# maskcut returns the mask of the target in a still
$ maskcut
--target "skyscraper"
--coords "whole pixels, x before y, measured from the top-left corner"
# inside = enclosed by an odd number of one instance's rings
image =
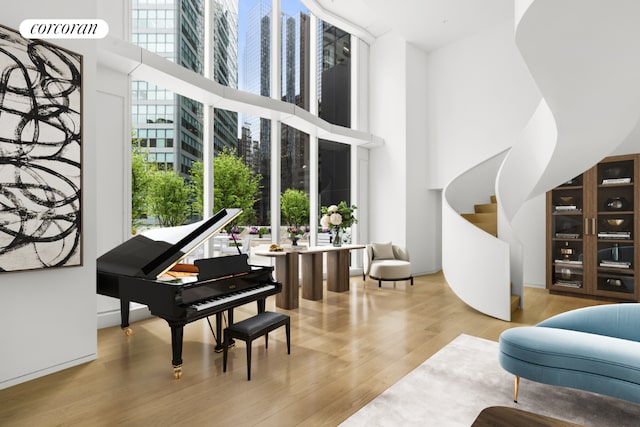
[[[246,28],[245,41],[245,49],[242,54],[244,64],[242,72],[242,82],[241,89],[256,94],[269,97],[271,93],[270,75],[271,71],[271,2],[258,1],[249,11]],[[271,151],[270,119],[244,115],[243,121],[248,129],[248,133],[256,143],[257,149],[253,154],[254,171],[262,175],[262,195],[255,208],[259,223],[267,224],[269,220],[269,203],[271,191],[270,179],[271,173],[270,165]]]
[[[351,126],[350,106],[351,100],[351,90],[350,77],[351,73],[350,58],[350,34],[337,27],[322,21],[318,27],[318,52],[319,56],[318,79],[318,89],[319,103],[318,108],[319,116],[330,123],[347,127]]]
[[[238,0],[214,0],[213,5],[213,48],[212,75],[215,81],[225,86],[238,89]],[[238,112],[224,110],[216,108],[214,114],[214,153],[218,153],[225,148],[230,148],[238,151]]]
[[[310,20],[307,14],[300,12],[294,17],[282,13],[282,100],[294,104],[308,110],[309,106],[308,101],[308,79],[302,79],[302,71],[309,68],[309,46]],[[307,164],[309,160],[309,135],[294,128],[283,125],[281,139],[281,156],[282,170],[291,172],[287,174],[282,174],[281,186],[282,191],[291,188],[305,191],[309,191],[309,169]]]
[[[188,176],[192,163],[202,160],[202,142],[203,136],[202,105],[188,98],[183,97],[144,81],[132,81],[132,123],[135,135],[139,140],[139,145],[149,151],[150,155],[149,159],[157,163],[159,169],[175,169],[184,176]],[[132,42],[136,44],[198,73],[203,73],[203,60],[204,8],[201,0],[176,0],[171,2],[160,0],[132,0]]]

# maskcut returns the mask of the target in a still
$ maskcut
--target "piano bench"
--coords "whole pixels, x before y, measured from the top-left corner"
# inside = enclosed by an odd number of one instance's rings
[[[251,380],[251,349],[253,340],[264,335],[265,337],[265,348],[268,348],[268,333],[284,325],[286,329],[287,351],[290,355],[290,316],[280,313],[265,311],[254,316],[229,326],[224,331],[223,356],[223,372],[226,372],[227,368],[228,349],[231,340],[235,338],[246,342],[247,366],[247,372],[248,380]]]

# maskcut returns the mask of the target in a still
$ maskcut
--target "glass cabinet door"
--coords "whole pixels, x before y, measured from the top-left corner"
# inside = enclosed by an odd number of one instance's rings
[[[553,287],[580,289],[584,288],[584,270],[583,266],[584,256],[584,220],[583,174],[558,187],[551,192],[551,248],[550,252],[551,258],[551,283]]]
[[[623,297],[623,294],[635,294],[634,282],[635,258],[634,241],[635,167],[633,159],[600,163],[597,167],[597,215],[595,220],[597,228],[597,294],[604,295]]]

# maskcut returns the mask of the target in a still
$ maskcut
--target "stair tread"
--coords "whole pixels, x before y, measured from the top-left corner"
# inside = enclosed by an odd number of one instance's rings
[[[462,214],[463,217],[473,222],[476,221],[484,222],[491,221],[495,221],[497,220],[497,216],[496,212],[484,212],[480,213],[468,213]]]
[[[475,204],[474,207],[476,213],[478,213],[497,212],[497,204],[493,203],[489,203],[485,204]]]

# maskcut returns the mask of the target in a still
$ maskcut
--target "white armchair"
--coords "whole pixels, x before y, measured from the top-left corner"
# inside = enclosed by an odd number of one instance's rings
[[[371,278],[378,281],[379,288],[383,281],[393,281],[410,280],[411,287],[413,284],[413,279],[409,254],[406,248],[390,243],[374,243],[367,245],[364,251],[364,259],[363,280],[366,280],[367,274]]]

